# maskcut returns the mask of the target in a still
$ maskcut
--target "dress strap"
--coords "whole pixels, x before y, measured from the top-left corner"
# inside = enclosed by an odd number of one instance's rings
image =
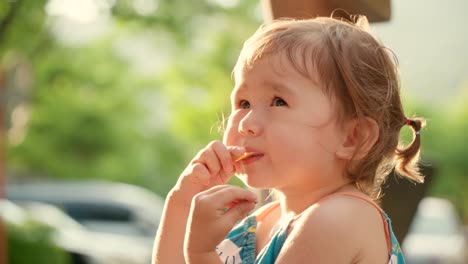
[[[378,211],[382,213],[383,211],[379,205],[373,201],[370,197],[357,193],[347,191],[349,192],[337,192],[332,194],[328,196],[323,197],[326,198],[333,195],[338,195],[338,194],[351,196],[362,199],[363,200],[369,203],[375,207]]]
[[[383,221],[385,232],[386,239],[387,243],[387,247],[390,254],[391,254],[392,250],[392,246],[391,237],[389,231],[389,226],[386,218],[382,209],[377,203],[367,196],[352,192],[337,192],[323,198],[322,199],[329,197],[333,195],[345,195],[354,197],[358,198],[367,202],[373,206],[379,211]]]
[[[279,202],[275,201],[270,203],[269,203],[259,209],[259,213],[256,216],[256,218],[257,222],[261,222],[267,215],[277,207],[279,206]]]

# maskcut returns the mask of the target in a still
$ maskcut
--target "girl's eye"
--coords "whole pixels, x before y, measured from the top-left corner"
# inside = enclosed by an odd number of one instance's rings
[[[275,97],[273,100],[272,105],[275,106],[287,106],[287,104],[283,99],[279,97]]]
[[[241,100],[239,103],[239,107],[242,109],[248,109],[250,108],[250,104],[249,102],[245,100]]]

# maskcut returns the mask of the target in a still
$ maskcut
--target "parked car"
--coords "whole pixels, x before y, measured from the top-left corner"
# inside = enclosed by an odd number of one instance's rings
[[[57,257],[51,256],[49,253],[45,255],[40,252],[31,252],[27,262],[41,263],[62,263],[85,264],[109,264],[114,263],[143,264],[151,262],[152,243],[145,239],[123,235],[90,231],[53,205],[35,202],[24,202],[19,205],[13,203],[7,200],[3,200],[0,204],[0,210],[2,217],[17,225],[28,226],[32,223],[39,226],[47,227],[48,232],[45,237],[50,245],[49,248],[56,248],[55,253],[60,248],[62,253],[61,257],[61,261],[57,262]],[[9,251],[9,263],[24,263],[25,259],[19,260],[25,249],[23,244],[18,248],[11,248]],[[38,255],[43,256],[39,261]],[[37,240],[30,238],[25,241],[33,240]],[[64,252],[69,256],[63,256]]]
[[[35,201],[50,204],[58,207],[75,220],[87,228],[92,231],[117,234],[138,237],[144,237],[152,242],[161,217],[164,202],[162,198],[143,188],[131,185],[120,183],[101,182],[93,181],[81,181],[79,182],[49,182],[27,183],[7,183],[6,194],[7,199],[18,203]]]
[[[463,264],[468,263],[467,255],[468,245],[464,232],[464,228],[456,211],[453,205],[449,200],[432,197],[427,197],[422,199],[419,205],[414,219],[411,225],[408,233],[402,244],[402,249],[408,264]]]

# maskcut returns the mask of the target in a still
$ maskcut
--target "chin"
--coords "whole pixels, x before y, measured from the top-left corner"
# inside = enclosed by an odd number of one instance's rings
[[[240,179],[246,186],[250,188],[261,189],[267,189],[274,188],[274,186],[269,182],[265,181],[266,177],[255,177],[251,175],[250,176],[247,174],[236,174],[236,177]]]

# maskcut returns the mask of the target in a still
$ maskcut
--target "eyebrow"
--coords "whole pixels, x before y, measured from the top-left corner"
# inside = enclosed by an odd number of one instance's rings
[[[234,88],[230,95],[230,100],[233,101],[236,96],[238,96],[243,93],[245,89],[247,89],[248,86],[245,84],[243,84],[239,86]]]
[[[262,83],[263,86],[268,88],[278,93],[289,95],[293,95],[297,93],[291,88],[283,84],[274,81],[268,80],[264,80]],[[241,85],[232,93],[231,94],[231,99],[232,101],[236,95],[237,97],[240,93],[242,95],[249,86],[245,83]]]
[[[283,84],[269,80],[265,80],[263,83],[265,86],[270,87],[275,91],[280,93],[284,93],[292,95],[295,94],[294,90],[291,88]]]

